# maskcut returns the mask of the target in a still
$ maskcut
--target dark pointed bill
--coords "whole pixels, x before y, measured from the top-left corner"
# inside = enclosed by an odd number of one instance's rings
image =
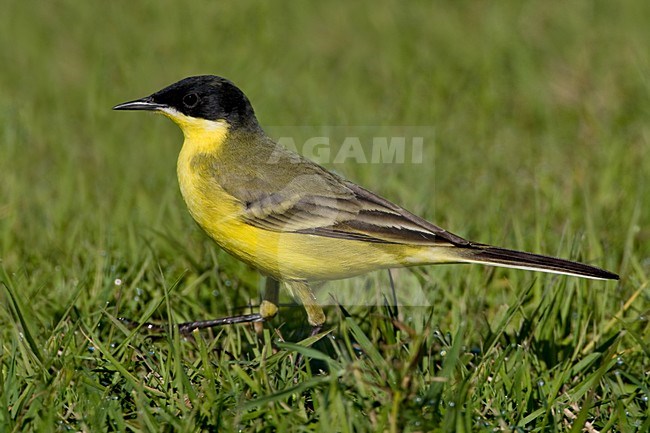
[[[143,98],[123,103],[117,105],[112,108],[114,110],[135,110],[156,111],[161,110],[168,107],[166,105],[153,102],[153,100],[150,96]]]

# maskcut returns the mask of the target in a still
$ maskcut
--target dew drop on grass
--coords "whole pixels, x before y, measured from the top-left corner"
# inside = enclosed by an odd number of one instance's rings
[[[95,347],[91,345],[89,346],[88,347],[88,351],[92,353],[95,351]]]
[[[642,401],[647,402],[648,402],[649,398],[647,395],[644,395],[641,397]]]
[[[136,290],[136,295],[139,296],[143,294],[143,290],[141,288],[137,287],[136,286],[135,292]]]
[[[545,384],[544,380],[542,380],[540,379],[537,383],[537,384],[539,387],[543,387]]]
[[[417,396],[414,400],[415,404],[420,405],[421,405],[423,400],[422,397]]]
[[[623,365],[624,363],[623,358],[619,356],[616,361],[617,365]]]
[[[214,297],[218,297],[219,295],[219,291],[215,289],[215,290],[212,291],[212,296]]]
[[[120,278],[116,278],[114,281],[114,284],[117,286],[121,286],[122,284],[122,280]]]
[[[451,401],[448,403],[448,406],[453,408],[454,406],[455,408],[455,402]]]
[[[440,351],[440,356],[444,356],[442,357],[446,356],[447,353],[446,350],[444,350],[444,349]]]

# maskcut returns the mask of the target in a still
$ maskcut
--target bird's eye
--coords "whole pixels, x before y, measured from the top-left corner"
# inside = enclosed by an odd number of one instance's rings
[[[195,107],[197,104],[199,100],[198,95],[195,93],[191,93],[186,95],[183,97],[183,103],[186,107],[191,108]]]

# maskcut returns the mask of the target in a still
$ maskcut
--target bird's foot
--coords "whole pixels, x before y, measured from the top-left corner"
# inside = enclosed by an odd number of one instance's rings
[[[277,314],[278,309],[277,305],[265,300],[260,304],[259,313],[232,316],[209,320],[185,322],[177,325],[178,332],[185,336],[191,335],[194,330],[199,330],[212,328],[220,326],[244,323],[250,323],[263,322],[269,320]],[[165,325],[160,325],[147,322],[141,323],[122,317],[117,320],[123,323],[130,329],[135,329],[139,328],[144,329],[153,334],[164,334],[169,328]]]

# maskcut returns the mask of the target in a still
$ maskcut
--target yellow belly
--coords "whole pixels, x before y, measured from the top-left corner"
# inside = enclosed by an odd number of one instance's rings
[[[282,280],[294,279],[315,280],[325,280],[346,278],[382,268],[413,265],[427,261],[423,256],[423,247],[405,245],[373,243],[305,234],[264,230],[247,224],[241,217],[244,211],[243,204],[227,193],[212,179],[192,169],[191,161],[195,153],[185,145],[180,153],[177,168],[181,192],[192,216],[200,226],[218,245],[231,254],[257,268],[264,273]]]

